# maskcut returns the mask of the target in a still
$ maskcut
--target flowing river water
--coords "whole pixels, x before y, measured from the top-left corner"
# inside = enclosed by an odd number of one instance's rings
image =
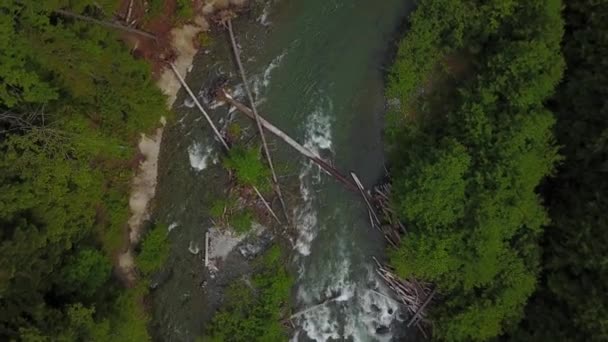
[[[355,171],[367,187],[381,180],[384,173],[382,134],[384,107],[384,64],[397,30],[411,5],[407,0],[270,0],[257,4],[251,14],[235,22],[236,33],[242,48],[244,65],[249,73],[260,113],[291,136],[330,160],[338,169]],[[292,303],[295,312],[332,300],[295,318],[292,341],[389,341],[403,338],[403,332],[394,327],[403,319],[397,304],[383,295],[387,291],[375,276],[371,257],[384,255],[384,241],[378,233],[370,228],[366,209],[359,195],[348,190],[274,138],[269,138],[272,142],[276,162],[286,164],[284,173],[290,173],[295,185],[289,195],[296,204],[290,209],[298,233],[290,266],[296,280]],[[219,146],[183,91],[176,103],[177,123],[167,129],[161,156],[157,216],[171,225],[172,257],[155,296],[155,322],[162,340],[192,340],[202,331],[199,322],[209,318],[209,304],[196,304],[214,299],[200,293],[205,286],[199,251],[204,245],[204,227],[209,226],[206,208],[225,180],[215,163]],[[214,104],[205,94],[211,80],[222,74],[230,79],[237,95],[243,95],[224,37],[219,33],[210,47],[211,53],[199,53],[187,80],[206,106]],[[216,108],[211,114],[218,121],[227,115],[227,108]],[[225,269],[220,277],[237,274],[238,270]]]

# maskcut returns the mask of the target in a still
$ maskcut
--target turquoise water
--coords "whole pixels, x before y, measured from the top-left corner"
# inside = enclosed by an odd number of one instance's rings
[[[384,158],[381,138],[384,112],[383,81],[385,56],[391,48],[394,34],[410,6],[410,0],[281,0],[258,3],[252,12],[234,24],[261,114],[300,142],[332,161],[335,166],[345,172],[354,170],[366,186],[370,186],[380,180],[384,171]],[[399,305],[379,293],[388,293],[378,280],[371,266],[371,256],[383,256],[384,242],[377,232],[369,227],[367,212],[359,196],[346,190],[327,175],[272,137],[268,137],[275,155],[275,163],[286,164],[282,179],[287,183],[290,211],[297,230],[293,256],[289,266],[297,280],[293,293],[294,312],[330,301],[293,319],[295,341],[388,341],[401,339]],[[166,132],[166,144],[163,148],[159,192],[159,216],[178,225],[171,237],[174,249],[169,277],[157,291],[156,324],[162,326],[164,340],[192,340],[203,328],[200,322],[209,318],[209,307],[214,305],[214,296],[200,293],[199,286],[205,276],[200,259],[187,250],[191,245],[202,246],[202,230],[209,225],[204,208],[225,180],[213,161],[219,147],[210,137],[209,130],[182,93],[176,104],[180,120]],[[201,91],[201,100],[207,105],[212,105],[203,93],[218,75],[227,76],[237,95],[245,102],[224,36],[218,34],[209,54],[200,53],[187,82]],[[227,115],[226,108],[212,111],[218,122]],[[240,270],[225,270],[227,274],[238,275]]]
[[[383,175],[383,150],[381,140],[384,105],[382,64],[393,34],[406,11],[407,2],[402,0],[364,1],[360,0],[311,0],[278,2],[269,16],[272,26],[262,58],[268,61],[272,56],[283,55],[279,66],[274,71],[261,109],[273,122],[332,160],[339,169],[355,171],[367,186],[377,182]],[[296,330],[293,340],[348,340],[365,341],[395,339],[393,326],[400,321],[398,305],[376,292],[386,293],[371,267],[371,255],[382,255],[383,241],[369,226],[367,213],[357,194],[350,193],[315,167],[303,162],[300,172],[302,204],[294,211],[299,234],[293,263],[298,279],[294,297],[296,309],[304,309],[334,298],[331,302],[294,319]]]

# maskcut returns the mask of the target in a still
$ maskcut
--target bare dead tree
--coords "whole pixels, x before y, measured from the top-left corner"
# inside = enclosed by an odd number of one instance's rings
[[[250,89],[244,68],[241,61],[239,49],[237,45],[233,30],[232,22],[231,18],[228,18],[227,25],[233,51],[244,87],[248,97],[254,116],[258,132],[260,136],[265,154],[271,173],[275,191],[280,202],[284,216],[289,225],[289,217],[278,180],[274,167],[271,155],[267,143],[265,135],[256,107],[255,102]]]
[[[199,110],[203,115],[212,129],[216,137],[220,142],[227,153],[231,149],[219,131],[216,126],[207,112],[202,106],[190,88],[185,81],[183,77],[179,72],[173,63],[169,63],[174,73],[195,104]],[[256,186],[252,186],[257,195],[263,203],[266,208],[276,221],[280,224],[281,222],[271,207],[269,203],[263,196]]]
[[[149,38],[157,42],[157,37],[151,33],[141,30],[122,25],[114,22],[105,21],[82,15],[65,10],[60,9],[53,11],[62,16],[80,20],[85,21],[99,25],[132,33],[137,34],[141,36]]]

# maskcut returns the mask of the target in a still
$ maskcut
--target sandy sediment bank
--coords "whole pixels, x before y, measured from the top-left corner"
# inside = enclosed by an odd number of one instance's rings
[[[138,146],[142,159],[132,181],[131,195],[129,201],[131,216],[128,222],[129,236],[128,247],[118,258],[119,271],[130,285],[136,280],[136,277],[133,249],[141,240],[143,223],[150,218],[150,204],[155,195],[157,181],[159,152],[161,146],[165,119],[161,118],[160,125],[151,137],[142,133]],[[185,76],[191,68],[195,56],[199,48],[197,38],[201,33],[209,30],[210,26],[205,16],[211,15],[216,11],[224,9],[230,6],[245,6],[248,0],[208,0],[203,2],[196,15],[191,22],[171,29],[169,33],[170,37],[170,49],[173,62],[180,74]],[[170,67],[163,67],[156,72],[157,80],[156,84],[167,97],[167,108],[171,109],[182,86]],[[159,48],[158,54],[165,54],[167,48]],[[141,44],[134,42],[135,49]],[[149,51],[142,55],[150,55]],[[152,60],[158,61],[158,57]]]

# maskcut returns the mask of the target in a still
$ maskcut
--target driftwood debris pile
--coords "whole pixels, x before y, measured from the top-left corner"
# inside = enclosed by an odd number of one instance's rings
[[[355,173],[351,172],[350,174],[367,206],[370,224],[374,228],[380,231],[391,246],[397,247],[401,239],[401,235],[406,233],[405,227],[399,219],[389,204],[389,200],[391,185],[389,183],[375,187],[372,193],[365,189]]]
[[[394,294],[397,299],[407,310],[412,315],[407,325],[409,327],[415,324],[423,335],[427,335],[423,327],[430,323],[426,318],[426,313],[425,309],[431,301],[435,295],[436,291],[431,285],[414,279],[410,280],[405,280],[396,275],[393,268],[387,265],[382,264],[374,257],[373,259],[376,264],[376,272]],[[389,204],[391,185],[388,183],[375,187],[373,193],[367,192],[355,173],[351,171],[351,176],[358,188],[368,208],[370,225],[380,231],[391,246],[397,247],[406,231],[405,227]]]
[[[391,189],[391,183],[387,183],[375,187],[370,195],[375,208],[380,218],[380,223],[376,225],[376,228],[382,232],[388,243],[395,247],[398,245],[401,240],[401,236],[407,233],[406,228],[392,208],[389,204],[389,200]]]
[[[376,264],[376,272],[384,281],[387,286],[391,289],[398,299],[412,316],[406,325],[409,327],[415,324],[424,336],[426,336],[423,325],[429,325],[425,309],[431,301],[435,295],[436,290],[431,288],[430,284],[414,280],[404,280],[397,276],[392,268],[379,262],[376,258],[373,258]]]

